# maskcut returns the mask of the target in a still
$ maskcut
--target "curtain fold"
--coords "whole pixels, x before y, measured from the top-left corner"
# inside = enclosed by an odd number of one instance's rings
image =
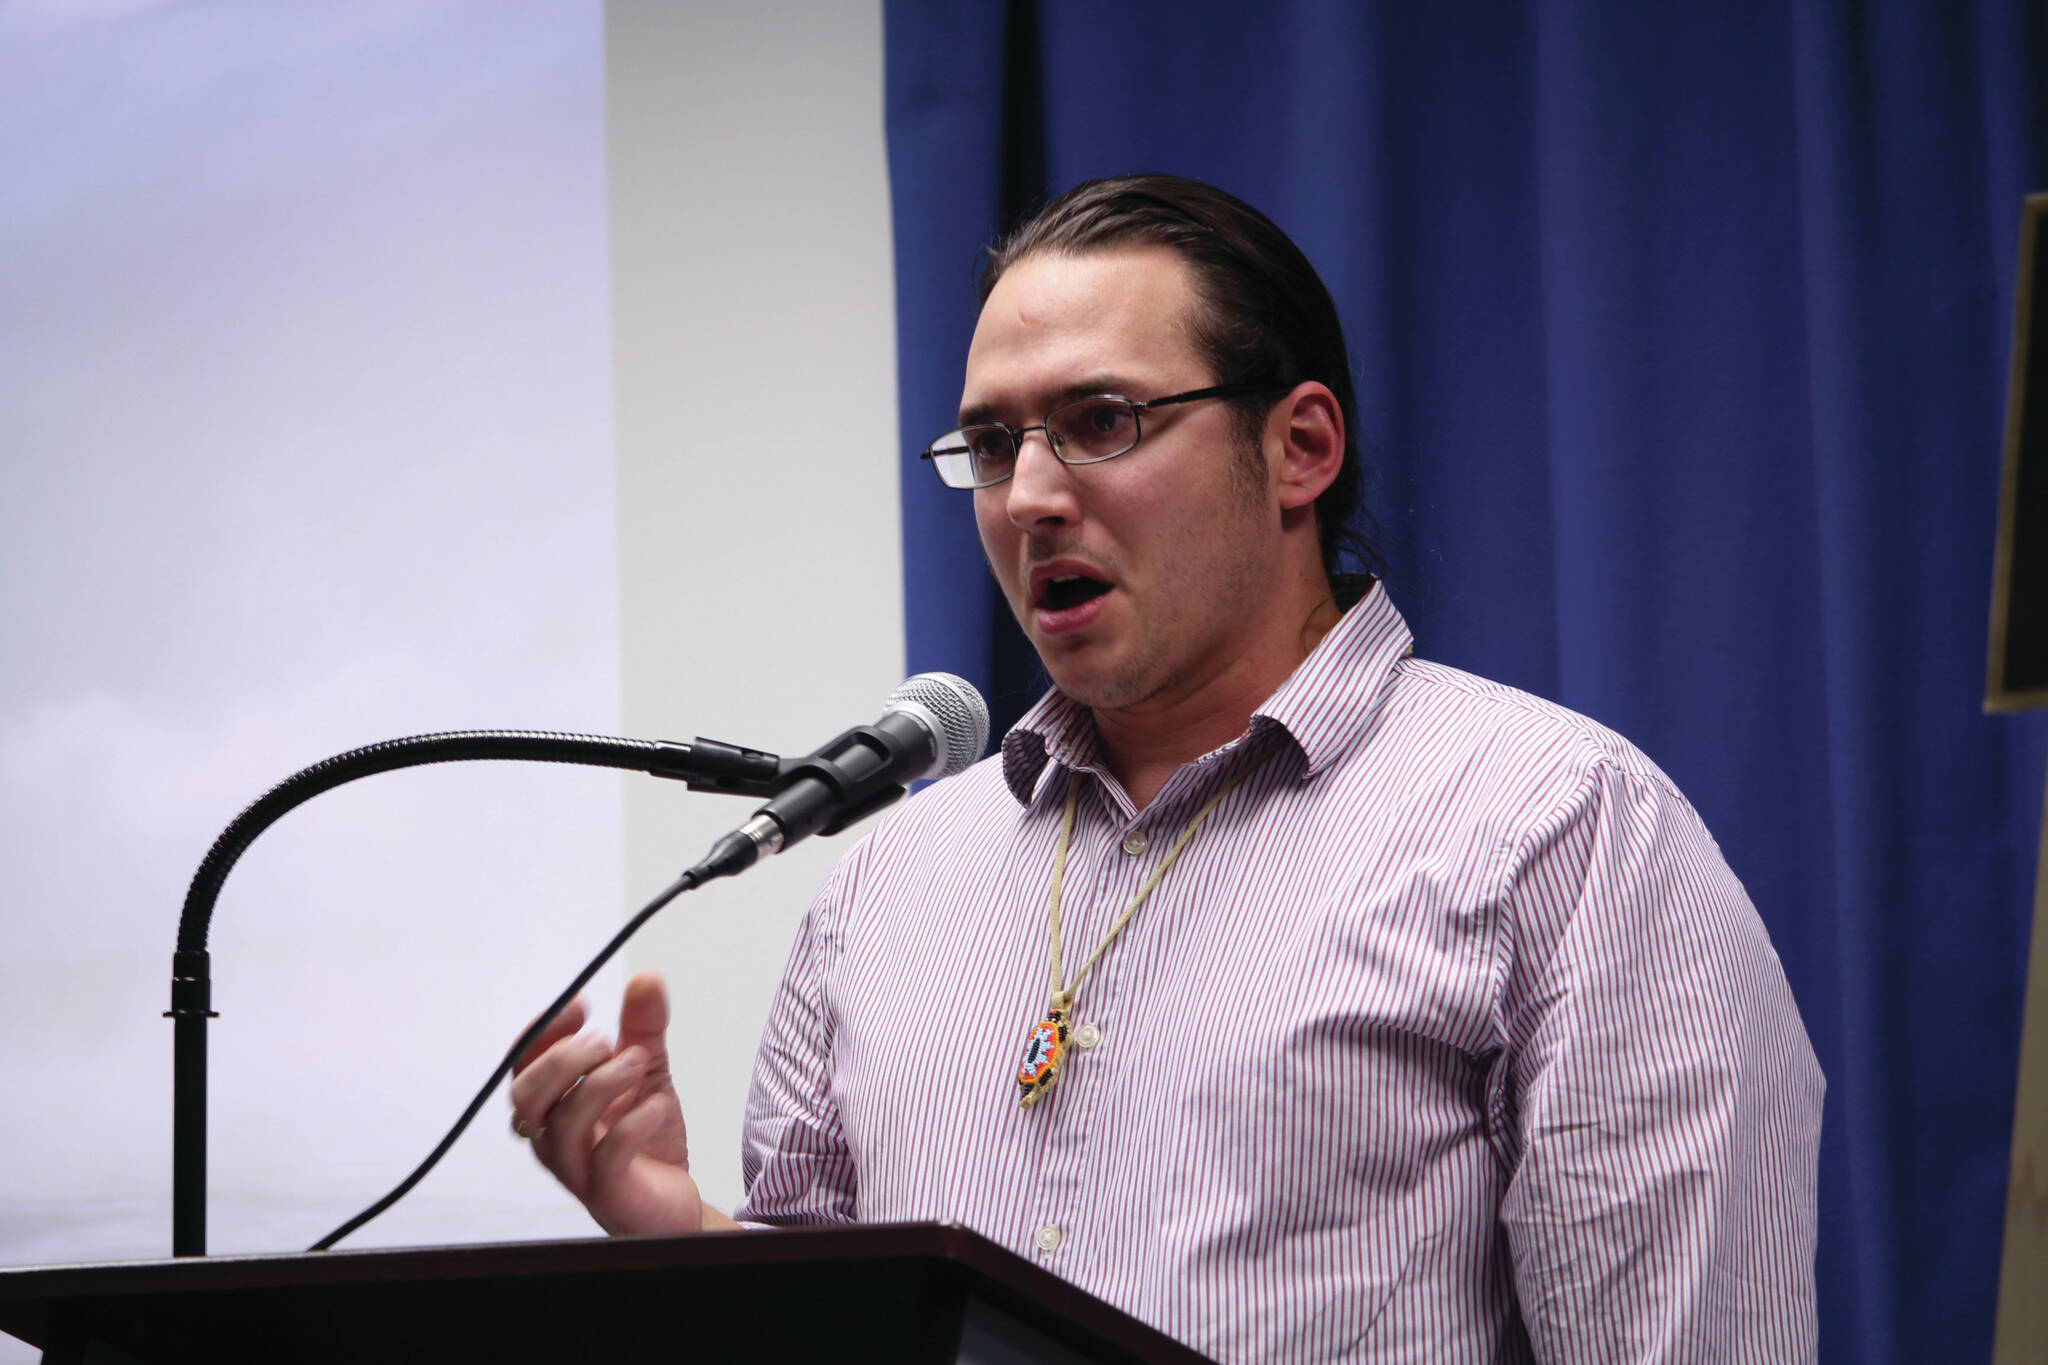
[[[887,15],[889,154],[896,216],[902,430],[915,446],[951,422],[972,325],[975,252],[1036,196],[1092,175],[1165,169],[1213,181],[1266,210],[1301,243],[1335,292],[1353,349],[1378,547],[1423,654],[1554,698],[1624,732],[1666,769],[1704,815],[1770,927],[1830,1082],[1822,1158],[1822,1358],[1873,1365],[1988,1356],[2002,1222],[2026,939],[2048,729],[2040,719],[1979,713],[2020,195],[2048,187],[2048,22],[2039,3],[1871,7],[1833,0],[1695,10],[1579,4],[1409,6],[1029,3],[966,12],[935,0],[889,0]],[[990,686],[1000,721],[1015,717],[1043,684],[982,565],[967,499],[912,467],[903,494],[910,668],[949,668]]]

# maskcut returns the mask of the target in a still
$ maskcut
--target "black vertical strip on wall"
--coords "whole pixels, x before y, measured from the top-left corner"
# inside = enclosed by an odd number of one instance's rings
[[[2024,350],[2025,368],[2015,368],[2016,392],[2010,397],[2013,452],[2017,465],[2012,490],[2013,504],[2005,513],[2010,556],[2001,683],[2006,693],[2038,693],[2048,688],[2048,194],[2029,197],[2028,210],[2033,219],[2023,247],[2032,254],[2018,271],[2022,283],[2013,345]]]
[[[1046,197],[1046,144],[1043,60],[1037,0],[1008,0],[1005,20],[1001,198],[999,219],[1005,232],[1012,230],[1030,212],[1040,206]]]
[[[1047,198],[1044,72],[1037,0],[1008,0],[1005,17],[999,222],[1007,234]],[[1000,737],[1015,723],[1049,684],[1036,652],[1010,612],[999,587],[991,581],[988,589],[995,597],[989,646],[992,734]]]

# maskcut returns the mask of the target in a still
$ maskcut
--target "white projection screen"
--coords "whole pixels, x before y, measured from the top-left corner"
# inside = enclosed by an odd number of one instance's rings
[[[821,4],[707,7],[557,0],[0,0],[0,999],[0,1265],[58,1264],[169,1253],[170,957],[186,882],[219,829],[273,782],[328,755],[394,735],[489,726],[722,738],[790,752],[872,716],[901,671],[893,342],[878,7]],[[594,769],[472,763],[381,776],[318,798],[259,839],[230,877],[213,923],[211,1252],[299,1250],[387,1189],[433,1145],[521,1027],[636,906],[749,808]],[[706,1192],[728,1207],[739,1192],[737,1130],[754,1040],[798,914],[843,841],[819,842],[670,910],[624,965],[660,968],[675,984],[694,1151]],[[591,1235],[595,1228],[508,1133],[498,1102],[427,1182],[349,1246]],[[595,992],[606,1017],[624,976],[614,967]],[[0,1336],[0,1362],[35,1354]]]

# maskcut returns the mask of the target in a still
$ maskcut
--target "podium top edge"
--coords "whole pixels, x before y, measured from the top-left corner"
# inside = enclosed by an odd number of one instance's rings
[[[846,1261],[915,1262],[998,1303],[1054,1314],[1143,1360],[1194,1364],[1207,1359],[1140,1320],[959,1223],[926,1222],[805,1226],[677,1235],[218,1256],[0,1269],[0,1328],[22,1334],[11,1322],[41,1319],[50,1307],[70,1299],[86,1303],[117,1298],[330,1290],[403,1281],[499,1280],[608,1271],[659,1271],[759,1266],[761,1270]]]
[[[937,1255],[969,1262],[1011,1262],[1034,1269],[1026,1261],[961,1224],[932,1222],[801,1226],[671,1235],[584,1238],[221,1255],[6,1267],[0,1267],[0,1299],[49,1296],[60,1284],[79,1293],[97,1293],[142,1280],[164,1287],[216,1288],[257,1287],[363,1279],[464,1277],[546,1270],[685,1266],[695,1264]]]

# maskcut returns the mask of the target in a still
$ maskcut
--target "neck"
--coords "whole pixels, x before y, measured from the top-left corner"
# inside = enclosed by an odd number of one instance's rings
[[[1139,811],[1147,807],[1178,768],[1244,734],[1253,713],[1293,672],[1343,615],[1326,591],[1276,649],[1245,651],[1220,673],[1189,685],[1165,689],[1161,694],[1126,708],[1094,710],[1093,714],[1110,769]]]

